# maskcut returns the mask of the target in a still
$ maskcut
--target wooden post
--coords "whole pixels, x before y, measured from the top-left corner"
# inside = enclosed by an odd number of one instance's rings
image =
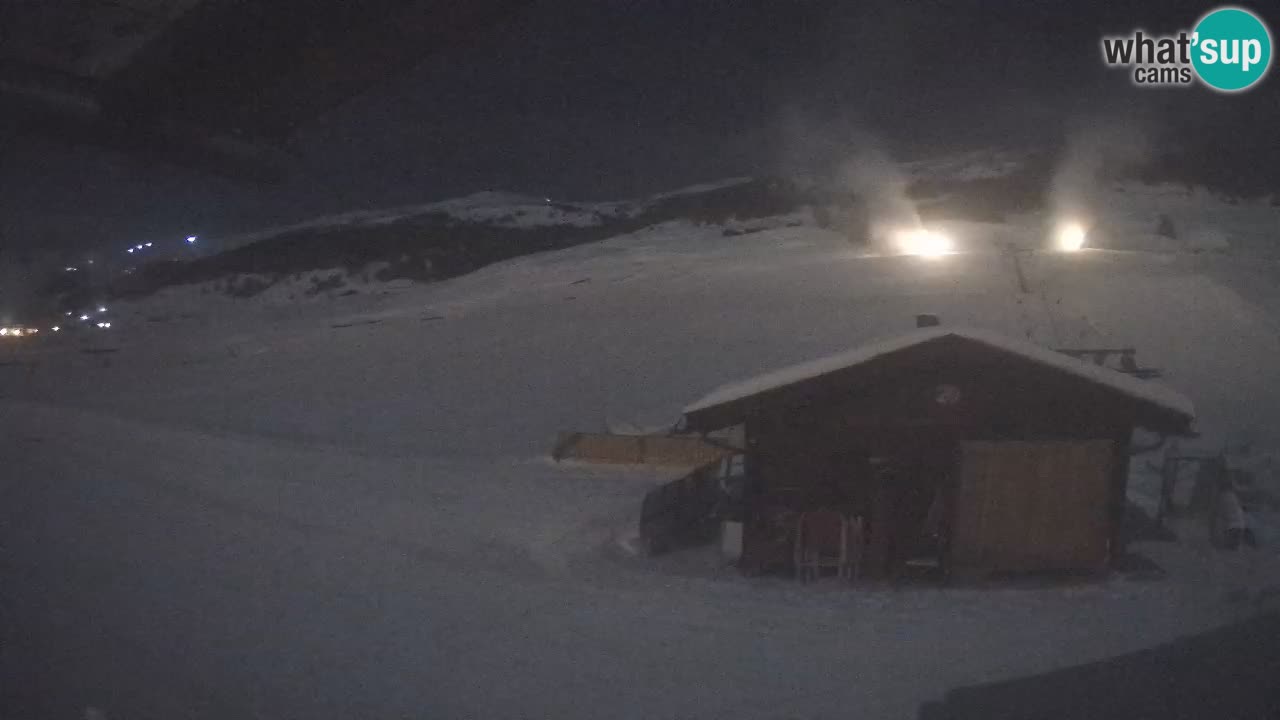
[[[1126,425],[1123,431],[1118,432],[1113,442],[1113,466],[1111,470],[1111,521],[1109,562],[1113,564],[1125,553],[1124,523],[1127,504],[1127,484],[1129,472],[1129,454],[1132,431],[1132,425]]]
[[[870,577],[877,578],[892,577],[892,570],[889,566],[893,533],[897,531],[895,520],[895,506],[893,494],[896,490],[896,483],[886,477],[882,470],[872,470],[875,474],[871,518],[871,532],[865,553],[865,560]]]
[[[1155,522],[1158,527],[1163,527],[1164,517],[1171,511],[1177,479],[1180,468],[1180,461],[1178,457],[1179,445],[1176,438],[1171,438],[1166,445],[1161,468],[1161,489]]]
[[[741,519],[743,531],[741,542],[741,552],[738,559],[738,568],[746,570],[749,563],[756,560],[753,555],[754,526],[757,520],[755,502],[759,487],[759,444],[758,435],[760,430],[758,416],[753,413],[744,418],[743,427],[743,466],[742,515]]]
[[[957,523],[958,501],[964,460],[963,441],[958,437],[953,439],[954,446],[952,462],[949,470],[944,479],[943,496],[944,500],[943,525],[940,531],[940,537],[944,540],[940,560],[940,571],[944,583],[950,583],[954,567],[952,553],[953,549],[952,536]]]

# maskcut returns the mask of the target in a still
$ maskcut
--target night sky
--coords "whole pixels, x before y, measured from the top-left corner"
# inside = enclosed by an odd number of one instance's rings
[[[235,232],[349,209],[414,203],[491,188],[577,200],[630,196],[730,175],[782,172],[803,164],[806,134],[836,139],[862,132],[881,139],[897,158],[994,145],[1048,147],[1061,143],[1066,125],[1079,117],[1107,117],[1140,124],[1165,142],[1200,147],[1220,163],[1277,155],[1271,135],[1279,117],[1275,77],[1247,94],[1227,97],[1198,88],[1157,91],[1132,87],[1121,71],[1104,71],[1097,42],[1103,33],[1166,32],[1190,26],[1212,4],[1128,0],[1093,4],[1039,0],[942,2],[727,2],[586,0],[541,3],[431,58],[302,129],[289,148],[298,158],[287,180],[274,186],[227,180],[85,147],[71,147],[36,138],[0,135],[0,248],[6,251],[110,249],[132,242]]]

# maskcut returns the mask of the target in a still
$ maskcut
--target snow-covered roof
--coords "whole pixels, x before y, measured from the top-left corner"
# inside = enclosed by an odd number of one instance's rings
[[[789,366],[739,382],[721,386],[683,409],[685,413],[692,413],[821,376],[831,372],[859,365],[888,354],[937,339],[950,336],[964,338],[1077,376],[1105,386],[1136,399],[1148,402],[1189,418],[1194,417],[1194,405],[1189,399],[1174,390],[1025,341],[978,329],[954,327],[932,327],[893,337],[814,360]]]

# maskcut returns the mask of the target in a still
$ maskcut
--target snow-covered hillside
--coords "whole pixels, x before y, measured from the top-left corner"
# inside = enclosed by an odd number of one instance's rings
[[[424,204],[377,210],[357,211],[325,216],[299,223],[274,227],[215,240],[222,249],[230,249],[291,233],[344,227],[387,224],[424,215],[443,214],[461,222],[487,222],[510,227],[526,227],[546,225],[598,225],[602,216],[615,216],[622,208],[615,204],[590,204],[586,203],[564,204],[554,203],[548,198],[537,198],[513,193],[486,191],[458,198]]]
[[[0,369],[8,496],[25,519],[11,534],[16,558],[76,558],[69,564],[29,562],[36,593],[15,603],[14,616],[63,640],[67,665],[114,688],[119,705],[143,715],[233,716],[637,717],[904,717],[948,687],[1039,671],[1144,647],[1255,612],[1236,592],[1280,587],[1279,534],[1264,528],[1264,550],[1252,563],[1222,558],[1188,533],[1183,542],[1138,544],[1168,575],[1148,583],[1122,577],[1076,588],[832,591],[744,578],[676,560],[652,563],[624,557],[614,540],[630,526],[644,491],[669,475],[556,466],[544,458],[557,431],[671,425],[688,402],[725,383],[909,330],[918,312],[1051,346],[1128,346],[1196,404],[1204,450],[1250,443],[1255,459],[1280,453],[1279,267],[1262,245],[1280,238],[1275,207],[1127,186],[1102,215],[1111,228],[1154,226],[1158,213],[1230,239],[1211,253],[1187,242],[1067,253],[1007,253],[1006,246],[1041,247],[1050,218],[1032,211],[1000,221],[943,220],[967,252],[932,259],[870,252],[815,224],[811,211],[715,222],[669,219],[601,240],[507,259],[452,279],[420,284],[343,271],[343,285],[308,295],[309,274],[241,299],[206,285],[177,286],[113,307],[113,331],[9,348]],[[533,213],[546,202],[492,195],[428,207],[501,222],[517,217],[565,227],[632,212],[620,204]],[[85,635],[147,650],[144,672],[173,680],[174,698],[145,697],[103,648],[76,652]],[[955,172],[985,180],[991,175],[961,162]]]
[[[312,275],[241,300],[204,286],[177,287],[138,302],[115,304],[118,332],[91,335],[91,342],[118,346],[110,367],[93,369],[97,391],[83,394],[74,367],[99,365],[100,358],[50,350],[24,384],[24,394],[83,397],[83,402],[142,404],[138,411],[159,416],[196,411],[192,421],[208,422],[210,410],[227,414],[232,425],[341,443],[419,448],[536,451],[560,428],[601,426],[606,418],[629,418],[649,424],[674,419],[683,402],[720,383],[908,329],[915,313],[938,312],[949,323],[986,328],[1056,346],[1136,346],[1142,362],[1166,369],[1166,379],[1196,399],[1207,435],[1277,437],[1269,407],[1280,407],[1264,358],[1280,356],[1271,307],[1277,296],[1265,280],[1275,265],[1241,253],[1038,253],[1019,258],[1030,292],[1021,292],[1014,262],[992,238],[1039,240],[1038,224],[945,223],[972,251],[937,259],[867,254],[836,233],[781,221],[772,228],[739,235],[714,224],[667,223],[592,244],[508,260],[455,280],[425,285],[344,275],[340,287],[311,295]],[[155,401],[170,372],[181,395],[200,383],[184,376],[225,371],[217,404],[198,408]],[[414,397],[449,415],[451,430],[423,435],[412,420],[422,411]],[[297,414],[295,410],[317,386],[341,414]],[[503,426],[504,432],[479,439],[472,430]],[[241,391],[257,398],[252,404],[231,401]],[[354,428],[340,417],[369,417]],[[152,389],[135,393],[134,378]]]
[[[584,227],[598,225],[606,219],[634,216],[664,200],[725,189],[750,182],[751,178],[742,177],[695,185],[638,199],[609,202],[575,202],[496,191],[484,191],[461,197],[417,205],[375,210],[362,210],[324,216],[300,222],[212,240],[222,250],[228,250],[299,231],[317,231],[338,228],[389,224],[428,215],[442,214],[461,223],[484,223],[502,227],[521,228],[552,226]]]

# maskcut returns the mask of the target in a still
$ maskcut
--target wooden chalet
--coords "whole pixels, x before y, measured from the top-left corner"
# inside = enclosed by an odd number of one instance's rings
[[[802,514],[821,512],[858,520],[857,560],[862,577],[896,577],[915,572],[943,577],[1062,570],[1102,571],[1120,554],[1131,434],[1136,427],[1169,435],[1189,434],[1195,409],[1186,398],[1162,386],[1027,342],[980,330],[932,326],[875,344],[787,368],[718,389],[684,409],[686,429],[701,434],[739,426],[744,440],[741,567],[750,571],[788,570],[797,562],[796,533]]]

